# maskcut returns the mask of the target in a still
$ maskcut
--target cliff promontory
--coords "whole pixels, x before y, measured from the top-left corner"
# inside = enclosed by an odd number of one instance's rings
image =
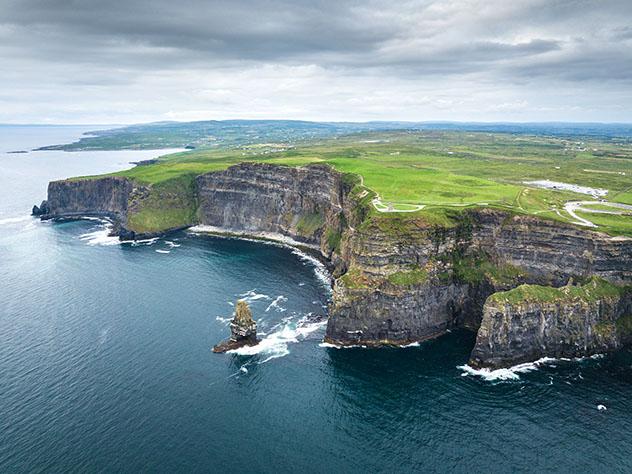
[[[52,182],[49,187],[45,218],[71,218],[89,214],[113,219],[117,232],[126,239],[198,224],[223,232],[266,233],[288,237],[314,249],[331,262],[335,281],[325,340],[336,345],[403,345],[442,335],[452,328],[463,327],[479,332],[471,363],[480,366],[498,367],[546,356],[578,356],[616,349],[628,341],[626,329],[630,312],[629,293],[621,289],[632,282],[632,239],[607,235],[566,224],[491,208],[480,208],[446,213],[447,218],[439,222],[420,214],[380,213],[370,206],[375,194],[354,175],[341,173],[324,164],[295,167],[258,163],[242,163],[225,169],[147,185],[122,176]],[[560,297],[542,302],[526,298],[525,287],[536,293],[554,292]],[[606,292],[596,297],[592,286],[597,280],[599,288],[616,288],[617,294]],[[570,280],[588,282],[583,286],[568,285]]]

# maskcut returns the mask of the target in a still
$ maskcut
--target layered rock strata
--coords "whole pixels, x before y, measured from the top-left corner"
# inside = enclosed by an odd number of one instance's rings
[[[508,292],[496,293],[488,298],[485,304],[482,321],[471,357],[470,366],[498,368],[547,357],[582,357],[615,350],[629,342],[632,335],[632,287],[623,288],[614,286],[602,280],[593,279],[583,286],[569,285],[559,288],[532,287],[526,284]]]
[[[314,165],[298,168],[256,163],[243,163],[221,171],[203,174],[196,179],[199,205],[198,216],[200,224],[216,227],[231,232],[267,232],[289,237],[299,242],[318,247],[329,258],[336,246],[335,238],[345,230],[343,207],[345,191],[342,175],[326,165]]]
[[[257,326],[252,316],[251,310],[245,301],[239,300],[236,305],[235,315],[230,324],[231,334],[229,339],[213,347],[213,352],[221,353],[247,346],[254,346],[259,342],[256,335]]]
[[[564,285],[572,278],[585,280],[595,276],[617,285],[632,283],[632,239],[614,237],[557,222],[490,209],[464,211],[438,223],[413,215],[377,214],[370,209],[371,191],[360,186],[357,178],[337,172],[327,165],[312,165],[298,168],[258,163],[243,163],[224,170],[204,174],[182,184],[175,182],[161,187],[140,185],[126,178],[108,177],[87,180],[52,182],[49,187],[46,218],[94,215],[109,217],[117,222],[119,235],[131,237],[144,231],[138,226],[148,209],[160,215],[161,207],[184,211],[161,230],[179,226],[201,224],[227,232],[254,233],[264,232],[284,236],[314,248],[331,261],[336,279],[325,340],[334,344],[357,345],[407,344],[444,334],[449,328],[464,327],[485,331],[498,333],[487,299],[495,293],[528,284],[556,287]],[[478,365],[485,365],[485,360],[504,360],[503,364],[545,353],[551,346],[514,359],[480,351],[472,356]],[[532,307],[518,310],[506,307],[504,319],[520,320],[519,313],[552,314],[548,309]],[[619,346],[600,339],[584,351],[608,350]],[[507,332],[507,341],[522,337],[517,329]],[[600,323],[605,316],[586,320],[591,328]]]

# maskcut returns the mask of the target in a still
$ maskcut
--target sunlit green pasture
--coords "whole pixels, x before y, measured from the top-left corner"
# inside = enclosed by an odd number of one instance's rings
[[[155,184],[186,176],[190,178],[206,172],[224,169],[243,160],[297,166],[318,162],[330,164],[338,170],[362,175],[364,186],[378,194],[381,201],[376,210],[394,210],[409,211],[420,204],[426,207],[422,210],[407,215],[436,214],[438,209],[458,209],[489,206],[569,222],[573,220],[564,210],[564,203],[571,200],[591,200],[591,196],[564,191],[547,190],[528,186],[523,182],[546,179],[609,190],[608,198],[615,202],[632,203],[632,146],[626,143],[572,140],[526,135],[431,131],[427,132],[398,132],[364,133],[302,146],[285,151],[271,153],[252,147],[218,150],[195,150],[162,157],[157,164],[139,166],[117,174],[131,177],[141,182]],[[616,234],[632,235],[632,216],[598,216],[590,214],[586,218],[594,221],[602,230]]]

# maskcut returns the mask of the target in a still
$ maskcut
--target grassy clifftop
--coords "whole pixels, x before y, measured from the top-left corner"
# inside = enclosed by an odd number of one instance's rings
[[[574,301],[590,302],[605,298],[616,298],[621,296],[625,291],[629,291],[629,287],[622,287],[614,285],[604,280],[596,278],[592,278],[589,282],[581,286],[576,286],[570,285],[558,288],[536,285],[522,285],[508,291],[495,293],[489,297],[487,301],[493,304],[552,303],[559,303],[568,304]]]
[[[340,171],[363,177],[360,186],[380,199],[371,210],[385,219],[408,219],[414,217],[445,224],[461,210],[472,207],[491,207],[572,223],[578,219],[566,211],[565,202],[595,200],[592,196],[560,189],[541,189],[524,181],[547,180],[607,190],[606,201],[632,204],[632,145],[625,140],[573,139],[500,133],[428,131],[411,132],[367,132],[295,147],[281,144],[246,145],[231,149],[201,149],[165,156],[155,164],[141,166],[116,174],[132,178],[140,183],[155,186],[177,179],[223,169],[242,161],[254,161],[296,166],[317,162],[330,164]],[[593,213],[585,210],[577,211],[577,215],[595,223],[594,229],[617,235],[632,235],[632,214],[619,209],[617,214]]]

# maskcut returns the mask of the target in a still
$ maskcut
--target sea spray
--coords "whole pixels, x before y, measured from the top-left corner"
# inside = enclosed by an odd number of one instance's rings
[[[603,358],[604,354],[596,354],[591,356],[571,358],[558,358],[544,357],[535,361],[520,364],[507,368],[493,369],[485,368],[477,369],[467,365],[468,364],[456,367],[462,371],[462,376],[477,376],[486,381],[508,381],[520,379],[520,374],[524,374],[535,371],[544,366],[555,368],[555,362],[581,362],[589,360],[595,360]]]
[[[305,339],[313,333],[323,328],[326,324],[326,320],[318,321],[313,321],[310,319],[311,313],[294,322],[290,318],[285,324],[281,324],[281,329],[268,334],[255,346],[244,347],[228,352],[244,356],[261,355],[266,357],[258,363],[262,364],[279,357],[283,357],[290,354],[288,344],[297,343]]]

